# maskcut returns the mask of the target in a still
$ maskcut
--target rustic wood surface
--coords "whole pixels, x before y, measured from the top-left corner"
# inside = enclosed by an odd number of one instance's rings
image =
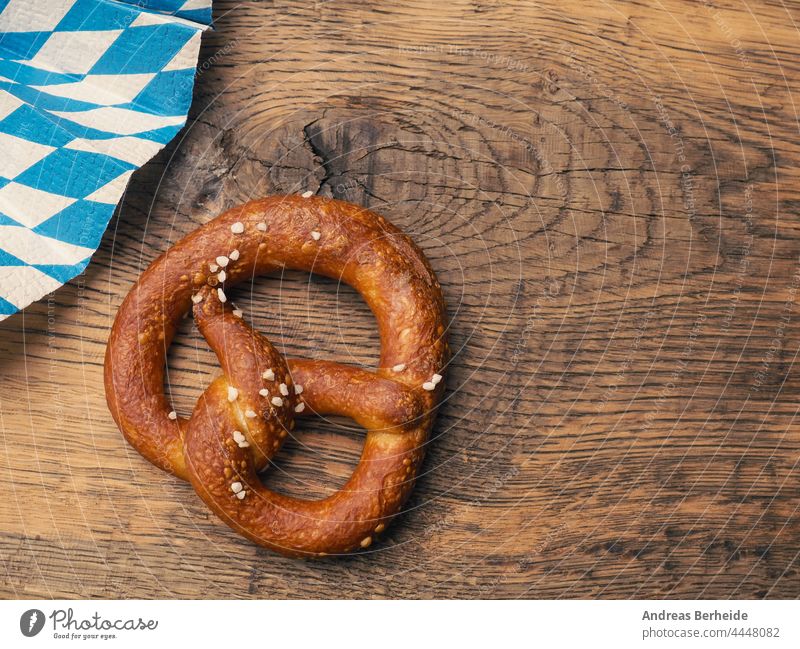
[[[800,152],[796,90],[800,75],[797,2],[732,0],[585,3],[574,1],[241,2],[215,1],[216,30],[204,36],[191,121],[178,139],[137,175],[88,271],[54,295],[0,324],[0,467],[0,594],[6,597],[551,597],[796,597],[800,595],[800,429],[796,420],[800,374],[793,368],[800,344]],[[150,466],[123,441],[105,407],[101,372],[105,341],[116,309],[139,272],[171,244],[227,207],[264,194],[309,190],[375,208],[415,237],[441,278],[452,319],[453,360],[447,394],[421,478],[406,511],[379,544],[360,556],[309,563],[285,559],[249,544],[215,519],[188,486]],[[373,317],[353,290],[293,272],[242,288],[234,299],[288,354],[374,365],[379,351]],[[266,482],[292,495],[321,496],[341,486],[358,459],[362,436],[348,421],[305,423]],[[188,319],[169,357],[169,388],[179,411],[186,414],[219,367]]]

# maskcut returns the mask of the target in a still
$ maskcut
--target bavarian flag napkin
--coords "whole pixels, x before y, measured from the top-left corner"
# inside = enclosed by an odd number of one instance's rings
[[[88,263],[133,172],[171,140],[185,123],[193,88],[201,34],[211,23],[211,0],[0,0],[0,319],[7,317],[81,273]]]

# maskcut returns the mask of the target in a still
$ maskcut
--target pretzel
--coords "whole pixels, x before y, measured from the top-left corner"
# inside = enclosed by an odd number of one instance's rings
[[[191,483],[199,496],[226,524],[252,541],[288,556],[315,557],[367,548],[399,511],[413,487],[444,386],[442,378],[448,357],[445,310],[440,285],[423,254],[406,235],[375,213],[349,203],[317,197],[275,196],[237,206],[201,227],[168,249],[143,273],[121,305],[111,331],[106,352],[104,381],[109,409],[125,438],[151,463]],[[224,291],[241,281],[283,268],[315,272],[351,284],[366,300],[377,319],[381,340],[380,362],[376,373],[324,360],[286,359],[231,306]],[[329,497],[315,501],[286,497],[264,487],[257,474],[269,464],[294,426],[295,418],[314,414],[350,416],[368,431],[360,461],[345,487]],[[189,420],[175,414],[164,393],[165,356],[181,318],[191,307],[199,330],[218,357],[223,373],[200,396]]]

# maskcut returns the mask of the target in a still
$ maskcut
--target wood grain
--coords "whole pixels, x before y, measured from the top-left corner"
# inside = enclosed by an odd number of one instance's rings
[[[779,2],[474,2],[240,2],[216,1],[216,30],[204,36],[191,121],[170,147],[138,173],[87,272],[54,295],[0,325],[0,428],[2,432],[0,522],[1,594],[7,597],[797,597],[800,593],[800,434],[796,420],[800,379],[793,366],[800,346],[800,155],[796,90],[800,74],[796,5]],[[169,245],[225,208],[256,196],[307,190],[350,200],[381,212],[416,239],[440,276],[452,319],[453,359],[445,402],[413,500],[382,543],[359,556],[310,564],[288,560],[253,547],[216,520],[188,487],[151,466],[126,445],[104,406],[101,365],[105,341],[117,307],[137,275]],[[287,354],[374,366],[378,350],[373,316],[354,291],[327,280],[291,273],[259,280],[233,298]],[[335,420],[305,424],[265,480],[286,493],[318,497],[343,484],[357,460],[363,435],[349,421]],[[219,368],[188,319],[170,355],[168,390],[184,414]]]

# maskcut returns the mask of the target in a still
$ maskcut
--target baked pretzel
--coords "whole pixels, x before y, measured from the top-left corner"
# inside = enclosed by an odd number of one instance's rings
[[[122,303],[112,328],[105,356],[105,390],[110,411],[126,439],[151,463],[191,482],[199,496],[230,527],[255,542],[289,556],[307,557],[346,552],[369,546],[401,508],[414,483],[444,386],[442,377],[448,356],[444,305],[440,286],[427,260],[409,238],[376,213],[348,203],[317,197],[275,196],[236,207],[199,228],[161,255],[142,275]],[[242,281],[282,268],[312,271],[350,284],[364,297],[377,318],[381,339],[380,368],[374,373],[333,362],[283,358],[263,335],[253,330],[227,300],[224,290]],[[367,429],[363,453],[351,478],[341,490],[326,499],[310,501],[280,495],[264,487],[256,474],[266,467],[294,426],[295,416],[335,414],[350,417]],[[181,318],[192,307],[198,328],[218,357],[223,373],[202,393],[189,420],[176,415],[164,394],[165,356]]]

